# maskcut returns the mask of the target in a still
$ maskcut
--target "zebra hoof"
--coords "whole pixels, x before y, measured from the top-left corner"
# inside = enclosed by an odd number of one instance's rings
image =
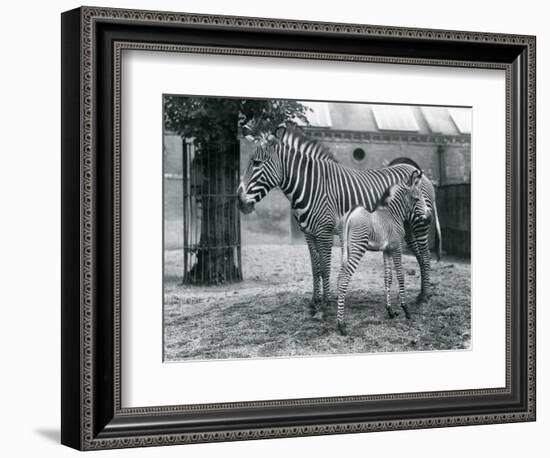
[[[411,315],[409,311],[407,310],[409,309],[403,308],[405,315],[406,319],[410,320],[411,319]]]
[[[428,301],[431,295],[432,294],[426,293],[421,293],[417,296],[416,301],[416,303],[419,304],[424,303]]]
[[[394,311],[390,309],[387,309],[389,318],[392,319],[398,316],[400,314],[396,311]]]
[[[318,301],[312,300],[309,305],[309,311],[311,316],[315,316],[317,312],[318,307],[320,303],[320,301]]]
[[[337,325],[340,335],[344,336],[348,335],[347,325],[344,323],[340,323],[340,321]]]
[[[322,321],[326,319],[326,314],[325,312],[321,310],[322,311],[317,311],[314,315],[313,313],[313,318],[317,320]]]

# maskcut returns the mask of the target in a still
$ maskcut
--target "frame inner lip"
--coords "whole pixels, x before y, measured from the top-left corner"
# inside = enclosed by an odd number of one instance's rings
[[[144,413],[186,413],[194,411],[199,405],[201,410],[217,409],[264,408],[276,407],[280,408],[302,406],[314,402],[318,405],[329,404],[336,402],[371,402],[390,397],[395,403],[402,400],[434,398],[447,398],[457,396],[470,396],[476,393],[480,395],[506,395],[512,392],[510,372],[511,368],[507,363],[506,368],[506,386],[499,388],[490,388],[425,392],[404,393],[377,395],[349,396],[263,401],[250,401],[198,404],[175,406],[158,406],[122,408],[120,400],[120,383],[114,383],[118,387],[116,412],[125,415],[140,415]],[[195,53],[212,53],[217,54],[222,49],[215,46],[206,48],[186,45],[124,41],[113,38],[115,50],[113,60],[115,68],[114,80],[120,80],[121,52],[125,50],[176,51]],[[466,63],[442,60],[441,65],[454,67],[483,68],[493,68],[507,71],[506,79],[508,80],[511,64],[475,62]],[[281,51],[254,49],[249,49],[250,55],[264,55],[277,56]],[[356,57],[363,62],[378,62],[372,56],[356,55],[339,56],[344,60]],[[391,57],[387,61],[398,64],[402,63],[404,58]],[[234,52],[239,53],[241,48],[229,49],[223,48],[224,54]],[[288,56],[301,57],[303,54],[292,51],[287,51]],[[120,138],[114,143],[118,145],[115,150],[120,154]],[[321,59],[327,54],[319,53],[310,53]],[[120,87],[115,93],[115,99],[120,100]],[[409,64],[415,60],[409,58],[404,61]],[[115,102],[115,112],[118,113],[117,105]],[[120,371],[120,362],[117,360],[117,365]],[[116,119],[120,122],[120,113]]]

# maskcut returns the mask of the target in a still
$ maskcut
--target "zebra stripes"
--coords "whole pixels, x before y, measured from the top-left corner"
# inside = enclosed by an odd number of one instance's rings
[[[430,297],[433,291],[433,286],[431,282],[431,258],[429,240],[429,233],[432,220],[435,222],[435,231],[436,253],[438,261],[441,257],[442,243],[441,232],[438,215],[434,187],[430,179],[425,174],[422,178],[421,189],[427,208],[427,218],[424,220],[413,220],[405,222],[405,240],[418,261],[421,273],[421,289],[416,302],[422,302]],[[410,159],[398,159],[389,164],[407,163],[415,165],[419,171],[420,167]]]
[[[404,311],[407,318],[411,317],[404,298],[404,278],[402,266],[402,244],[405,234],[405,223],[411,221],[425,222],[430,217],[421,187],[422,183],[422,171],[414,170],[407,182],[397,184],[391,187],[383,204],[373,212],[369,212],[363,207],[359,206],[347,212],[343,219],[342,242],[342,264],[338,279],[337,318],[337,325],[341,333],[345,335],[344,307],[347,290],[352,276],[366,251],[382,251],[384,260],[384,281],[386,297],[386,309],[391,319],[396,315],[391,306],[390,291],[392,280],[392,261],[395,268],[399,286],[399,294],[400,304]]]
[[[326,148],[291,129],[279,129],[276,136],[266,136],[258,146],[248,165],[237,191],[239,209],[245,213],[253,212],[255,204],[263,199],[272,188],[279,187],[290,201],[294,216],[305,235],[311,257],[313,280],[313,297],[311,311],[315,314],[320,295],[322,281],[322,302],[325,306],[330,299],[330,266],[334,233],[337,225],[342,216],[351,209],[357,206],[365,207],[368,211],[372,211],[390,187],[409,178],[416,168],[409,164],[399,164],[389,167],[367,170],[359,170],[339,164]]]

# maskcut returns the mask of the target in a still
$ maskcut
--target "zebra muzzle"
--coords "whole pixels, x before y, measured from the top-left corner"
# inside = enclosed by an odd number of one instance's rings
[[[237,204],[238,208],[242,213],[247,214],[248,214],[254,211],[254,202],[244,202],[244,203],[239,199]]]
[[[242,188],[240,186],[238,190],[237,203],[238,210],[245,214],[248,214],[254,211],[255,204],[254,200],[250,199],[247,199],[245,194],[242,192]]]

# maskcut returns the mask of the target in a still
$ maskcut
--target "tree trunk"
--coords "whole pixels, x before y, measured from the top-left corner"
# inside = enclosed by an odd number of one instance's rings
[[[192,169],[202,175],[197,190],[196,203],[200,210],[196,213],[200,219],[200,236],[196,250],[196,262],[186,274],[183,281],[187,283],[208,285],[242,281],[242,274],[240,262],[240,223],[238,211],[235,202],[235,195],[239,177],[239,143],[237,139],[232,141],[201,144],[197,149],[197,153],[194,159]]]

